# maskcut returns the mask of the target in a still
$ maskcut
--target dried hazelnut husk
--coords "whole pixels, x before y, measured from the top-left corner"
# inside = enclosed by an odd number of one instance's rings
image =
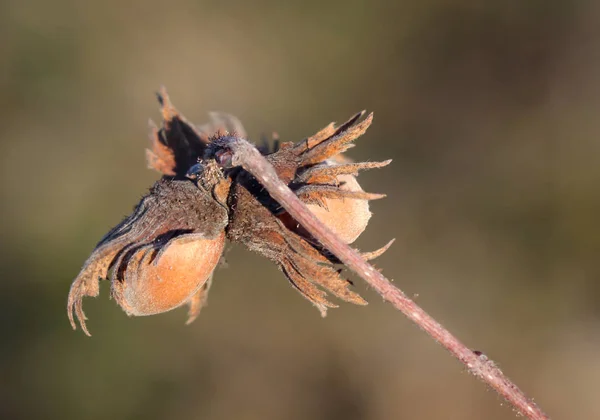
[[[295,147],[296,151],[303,146],[309,149],[315,148],[320,145],[323,155],[328,157],[320,162],[313,156],[308,165],[299,167],[292,183],[300,192],[300,196],[314,215],[335,233],[346,243],[353,243],[366,228],[372,215],[369,208],[369,200],[382,198],[386,195],[365,193],[358,182],[357,177],[359,170],[379,168],[387,165],[392,161],[352,163],[354,162],[342,153],[353,145],[347,140],[360,136],[368,127],[373,119],[371,114],[361,124],[355,125],[363,114],[362,112],[352,117],[349,121],[336,128],[333,122],[314,135],[308,138]],[[279,217],[287,226],[305,236],[307,232],[286,213]],[[325,148],[328,142],[332,144]],[[336,142],[339,146],[333,146]]]
[[[87,334],[81,303],[84,296],[97,296],[99,291],[98,279],[109,278],[111,282],[111,295],[128,315],[148,315],[170,310],[187,303],[193,308],[197,294],[203,290],[219,260],[224,244],[224,229],[228,219],[227,210],[213,198],[212,194],[190,180],[176,180],[162,179],[156,183],[130,216],[113,229],[96,247],[72,285],[69,297],[69,316],[74,326],[73,311]]]
[[[137,206],[133,213],[108,233],[99,243],[72,284],[68,300],[68,313],[71,324],[75,328],[74,314],[88,336],[82,304],[83,297],[99,295],[99,279],[109,279],[111,283],[111,295],[128,315],[148,315],[169,311],[185,304],[189,306],[189,323],[197,316],[206,299],[213,272],[221,256],[225,241],[225,227],[228,221],[228,213],[225,203],[229,188],[229,181],[225,179],[214,161],[201,166],[195,165],[206,146],[207,137],[187,123],[170,104],[161,97],[164,121],[162,129],[152,128],[152,149],[146,153],[150,165],[164,174]],[[191,177],[190,167],[197,167]]]
[[[341,277],[342,269],[336,265],[340,262],[296,223],[250,174],[240,168],[229,169],[222,166],[228,155],[227,142],[231,136],[245,137],[243,126],[234,116],[211,112],[211,123],[195,127],[174,108],[164,90],[158,95],[163,119],[162,128],[151,125],[151,147],[147,152],[148,166],[164,175],[140,202],[132,214],[108,233],[99,243],[72,284],[68,301],[68,315],[75,329],[75,315],[88,335],[82,304],[83,296],[98,296],[100,279],[110,279],[112,296],[128,315],[151,315],[171,310],[185,304],[189,306],[189,323],[195,318],[206,301],[214,270],[221,256],[226,239],[239,243],[275,262],[296,289],[325,315],[327,308],[338,306],[326,299],[326,291],[348,302],[363,305],[367,302],[351,289],[352,283]],[[371,216],[368,201],[384,196],[364,192],[356,180],[359,170],[383,167],[391,161],[354,163],[342,155],[371,124],[372,115],[359,122],[364,113],[359,113],[338,128],[332,123],[314,135],[296,144],[282,143],[270,151],[268,147],[259,148],[280,176],[316,216],[347,243],[352,243],[365,229]],[[362,255],[367,259],[376,258],[390,246],[391,242],[382,249]]]
[[[228,202],[230,210],[230,221],[226,229],[228,239],[242,244],[275,262],[295,288],[325,316],[327,309],[338,306],[326,299],[326,291],[343,300],[364,306],[367,302],[351,289],[352,283],[341,277],[342,270],[335,265],[340,262],[326,250],[283,210],[251,175],[242,170],[232,175],[232,187]],[[352,146],[352,142],[363,134],[372,122],[372,115],[359,122],[364,113],[360,112],[338,128],[332,123],[316,134],[296,144],[283,142],[275,152],[266,155],[267,160],[272,164],[280,178],[332,229],[343,235],[346,242],[352,242],[364,229],[371,214],[364,203],[385,196],[364,192],[345,176],[355,177],[361,169],[377,168],[387,165],[390,161],[378,162],[351,163],[339,156]],[[214,140],[207,150],[208,156],[221,147],[226,147],[227,138]],[[351,226],[337,225],[335,218],[357,218],[358,222]],[[379,250],[362,255],[368,259],[376,258],[390,246],[391,242]]]
[[[321,198],[319,202],[310,201],[306,203],[310,211],[322,222],[328,227],[344,242],[348,244],[353,243],[365,230],[372,215],[369,206],[369,199],[379,198],[379,196],[371,194],[368,198],[338,197],[333,196]],[[340,191],[360,194],[364,192],[359,183],[355,174],[351,173],[342,173],[337,175],[333,174],[323,181],[336,185]],[[322,164],[332,171],[336,171],[336,165],[352,163],[352,161],[344,156],[336,159],[330,159]],[[307,236],[307,232],[285,213],[282,217],[287,226]],[[377,167],[381,167],[389,163],[389,161],[378,163],[366,163],[367,167],[362,165],[362,169]]]

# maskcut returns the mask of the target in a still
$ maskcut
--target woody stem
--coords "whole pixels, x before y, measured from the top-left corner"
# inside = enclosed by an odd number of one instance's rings
[[[387,301],[399,310],[465,365],[468,371],[491,387],[524,416],[532,420],[550,419],[549,417],[510,380],[497,367],[495,363],[479,352],[475,352],[470,349],[427,313],[370,264],[364,260],[360,254],[343,242],[313,214],[279,178],[275,170],[256,148],[244,139],[233,137],[222,138],[220,146],[226,152],[227,160],[219,162],[225,166],[240,166],[254,176],[280,205],[316,239],[349,268],[361,277]]]

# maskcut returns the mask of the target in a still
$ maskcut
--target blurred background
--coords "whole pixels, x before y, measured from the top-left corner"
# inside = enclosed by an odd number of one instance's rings
[[[65,312],[69,286],[98,240],[127,214],[159,175],[146,168],[147,118],[160,119],[154,92],[164,83],[177,107],[193,122],[204,123],[210,110],[230,112],[241,119],[253,140],[277,130],[283,140],[299,141],[334,120],[341,122],[360,109],[375,111],[375,123],[349,155],[361,160],[395,160],[389,168],[364,173],[359,179],[367,191],[388,193],[388,199],[372,202],[373,219],[356,246],[371,251],[396,236],[396,244],[376,262],[383,272],[468,345],[487,354],[555,419],[600,419],[598,392],[600,385],[600,231],[597,219],[600,212],[600,6],[599,2],[538,0],[473,2],[464,0],[348,1],[151,1],[0,0],[0,268],[0,418],[10,419],[513,419],[516,415],[498,396],[465,372],[461,365],[357,279],[356,288],[371,302],[367,308],[343,304],[325,319],[291,287],[273,264],[235,245],[227,251],[228,268],[218,269],[207,306],[194,324],[185,327],[186,309],[146,318],[128,318],[108,297],[108,284],[103,283],[100,298],[84,301],[92,338],[71,330]]]

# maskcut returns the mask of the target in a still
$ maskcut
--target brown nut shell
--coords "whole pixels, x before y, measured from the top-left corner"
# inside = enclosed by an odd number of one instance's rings
[[[136,251],[128,261],[123,278],[123,282],[113,288],[113,294],[118,302],[129,315],[143,316],[156,314],[172,310],[188,302],[209,279],[220,259],[224,247],[225,237],[224,232],[212,239],[203,238],[196,235],[184,235],[170,241],[153,259],[148,256],[153,253],[142,248]]]
[[[366,228],[371,216],[368,200],[349,198],[323,198],[325,206],[321,206],[317,204],[308,204],[307,206],[315,216],[335,233],[339,236],[341,240],[348,244],[353,243]],[[336,178],[341,184],[340,189],[347,191],[363,191],[358,182],[353,175],[340,175]]]

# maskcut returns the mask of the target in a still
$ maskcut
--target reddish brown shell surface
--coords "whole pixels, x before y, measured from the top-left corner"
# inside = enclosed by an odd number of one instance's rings
[[[368,200],[340,197],[342,198],[323,198],[324,206],[316,204],[307,204],[307,206],[315,216],[335,233],[347,244],[353,243],[366,228],[371,216]],[[336,178],[341,184],[339,188],[344,191],[363,191],[355,177],[351,175],[340,175]]]
[[[165,249],[156,256],[154,261],[149,258],[149,254],[143,249],[138,250],[131,258],[125,270],[123,282],[114,284],[113,294],[118,302],[128,314],[138,316],[152,315],[172,310],[186,303],[201,289],[210,277],[219,261],[225,242],[225,233],[213,239],[200,238],[196,239],[183,237],[170,242]]]

